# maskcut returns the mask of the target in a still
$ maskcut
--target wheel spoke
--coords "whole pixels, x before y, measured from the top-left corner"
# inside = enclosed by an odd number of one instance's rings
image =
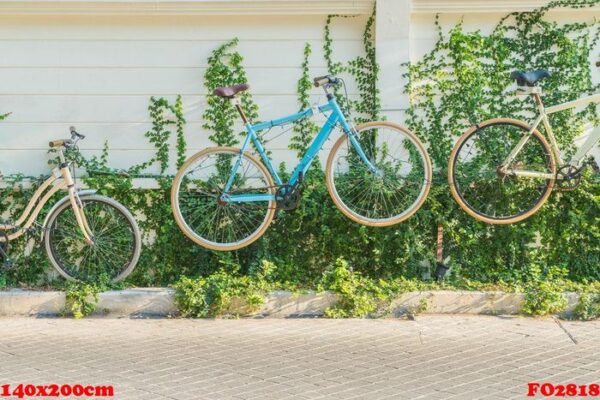
[[[461,143],[452,164],[455,189],[461,197],[457,200],[482,217],[500,221],[525,216],[543,201],[548,190],[551,180],[545,180],[545,185],[540,185],[540,178],[519,177],[502,171],[502,164],[524,135],[528,135],[528,129],[520,125],[506,122],[485,125],[475,131]],[[552,155],[537,135],[532,135],[511,164],[506,168],[529,170],[544,173],[552,173]]]
[[[250,243],[260,236],[274,215],[272,202],[267,201],[253,202],[234,202],[220,201],[234,165],[239,157],[239,151],[219,148],[200,153],[185,166],[180,179],[176,178],[173,189],[177,194],[177,203],[174,211],[179,215],[179,224],[186,235],[198,243],[207,247],[225,250],[232,248],[238,248]],[[233,183],[226,195],[244,194],[273,194],[272,181],[257,162],[244,155],[233,179]]]
[[[388,225],[399,222],[420,204],[421,200],[427,195],[429,183],[425,174],[429,169],[428,160],[414,140],[402,130],[383,124],[366,128],[358,132],[358,140],[368,160],[375,167],[376,172],[372,171],[360,157],[349,140],[341,139],[334,148],[329,168],[333,169],[328,173],[335,193],[334,201],[342,210],[346,210],[360,222],[375,225]]]
[[[135,229],[131,226],[129,219],[121,211],[111,204],[101,200],[84,198],[82,201],[84,213],[94,240],[92,244],[87,243],[76,220],[74,211],[71,206],[64,207],[52,221],[48,233],[49,253],[58,266],[64,273],[72,278],[85,281],[96,280],[103,276],[113,279],[117,277],[131,265],[136,249],[139,245]]]

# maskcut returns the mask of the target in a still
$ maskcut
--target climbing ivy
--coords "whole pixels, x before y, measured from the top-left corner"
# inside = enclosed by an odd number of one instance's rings
[[[467,31],[462,23],[445,31],[437,21],[439,39],[433,51],[417,63],[405,65],[410,100],[406,123],[426,141],[436,166],[436,180],[427,203],[415,216],[400,225],[384,228],[369,228],[349,221],[333,206],[324,183],[323,171],[315,167],[305,180],[301,204],[294,212],[280,212],[263,238],[249,247],[235,252],[215,253],[195,245],[183,236],[173,220],[169,196],[172,170],[183,163],[185,154],[183,99],[150,98],[149,109],[152,125],[145,137],[155,148],[154,156],[121,172],[110,169],[108,144],[96,158],[72,154],[87,171],[86,184],[124,203],[137,217],[143,233],[144,246],[139,265],[125,283],[140,286],[171,285],[184,275],[194,280],[180,287],[202,289],[202,299],[220,297],[221,286],[226,294],[252,285],[243,279],[230,284],[221,274],[243,277],[261,269],[265,261],[272,264],[271,280],[287,287],[313,287],[318,283],[332,287],[346,281],[357,287],[344,295],[362,297],[348,302],[339,315],[363,315],[373,310],[372,296],[379,297],[381,282],[403,279],[419,280],[432,274],[424,260],[434,263],[436,224],[442,223],[452,245],[445,247],[451,258],[450,284],[479,289],[481,281],[504,288],[534,282],[558,268],[575,281],[600,280],[600,228],[596,218],[600,214],[599,187],[584,180],[578,192],[553,195],[550,203],[535,217],[514,226],[488,226],[473,220],[458,208],[449,195],[445,177],[447,156],[455,138],[475,121],[498,116],[529,117],[531,102],[505,94],[512,86],[507,74],[513,69],[549,67],[555,75],[544,83],[545,101],[549,106],[599,89],[591,81],[590,58],[598,44],[598,23],[559,24],[547,20],[548,6],[530,13],[510,14],[489,34]],[[364,34],[365,53],[344,64],[335,60],[331,28],[342,16],[329,16],[325,29],[325,58],[331,73],[344,75],[356,81],[359,96],[350,103],[359,120],[381,118],[373,37],[373,15],[368,19]],[[236,38],[218,47],[209,58],[203,84],[209,94],[217,87],[247,82]],[[227,100],[208,94],[203,119],[211,141],[217,145],[238,145],[237,114]],[[50,283],[44,251],[39,248],[18,262],[18,267],[5,275],[9,286],[31,286]],[[594,107],[555,115],[552,120],[562,145],[578,134],[584,121],[598,122]],[[298,86],[298,102],[301,109],[309,104],[311,46],[305,46]],[[308,120],[296,123],[291,149],[301,153],[316,129]],[[33,191],[22,189],[0,192],[1,207],[17,199],[9,214],[16,215]],[[159,188],[133,190],[135,178],[155,176]],[[258,120],[258,110],[248,91],[241,96],[248,117]],[[585,7],[598,1],[577,1],[570,6]],[[189,315],[203,315],[210,306],[206,304]],[[567,7],[566,2],[552,2],[551,7]],[[540,236],[542,247],[530,246]],[[174,145],[177,158],[169,159]],[[202,281],[218,270],[218,276]],[[160,175],[150,175],[153,166]],[[532,293],[537,286],[529,284]],[[17,177],[15,186],[23,182]]]
[[[489,118],[508,117],[531,120],[535,107],[532,98],[515,96],[515,86],[509,75],[512,70],[550,69],[552,76],[541,83],[545,93],[543,100],[548,106],[565,102],[597,91],[600,87],[592,82],[590,65],[598,44],[600,24],[596,21],[561,24],[547,19],[548,10],[558,7],[587,7],[598,4],[598,0],[556,1],[531,12],[512,13],[501,19],[489,35],[479,31],[467,31],[462,22],[445,31],[437,18],[438,40],[433,50],[417,62],[406,64],[407,91],[411,100],[407,110],[407,123],[428,145],[428,151],[435,165],[434,187],[424,208],[413,222],[421,218],[429,219],[429,224],[443,224],[452,244],[451,255],[455,273],[482,280],[501,280],[518,281],[527,280],[532,267],[541,264],[543,269],[558,267],[567,269],[571,279],[591,278],[600,280],[600,231],[597,217],[600,213],[599,188],[585,177],[579,190],[571,193],[554,193],[549,202],[538,214],[524,222],[508,226],[491,226],[475,221],[458,208],[450,196],[446,177],[448,156],[456,138],[475,123]],[[599,123],[595,106],[591,105],[580,111],[570,110],[551,115],[551,122],[560,145],[569,152],[573,138],[581,132],[585,122]],[[542,246],[531,245],[539,240]],[[414,238],[419,242],[427,237]]]
[[[331,27],[335,19],[344,19],[353,17],[336,15],[330,15],[327,17],[324,34],[324,43],[323,48],[326,62],[330,74],[335,75],[344,75],[345,72],[350,75],[357,85],[359,96],[359,100],[351,100],[347,105],[344,97],[339,87],[334,89],[337,98],[343,108],[352,110],[358,113],[355,119],[357,123],[364,122],[381,120],[380,109],[381,111],[380,93],[377,85],[379,73],[379,67],[376,61],[376,52],[374,40],[374,35],[375,9],[367,20],[363,34],[363,44],[365,54],[358,56],[346,63],[334,61],[333,37],[332,39]]]
[[[315,122],[310,119],[302,119],[294,124],[294,134],[290,140],[289,148],[296,151],[299,158],[303,156],[317,131],[318,127]],[[304,57],[301,65],[302,71],[301,77],[298,81],[297,85],[298,97],[298,101],[300,106],[300,110],[310,107],[310,96],[309,92],[313,87],[313,83],[309,71],[309,58],[312,52],[310,44],[306,42],[304,49]]]
[[[412,99],[407,111],[409,122],[422,138],[431,143],[430,155],[437,166],[442,169],[446,167],[448,157],[455,138],[461,135],[468,127],[486,119],[502,116],[528,120],[536,109],[531,97],[515,96],[514,83],[509,74],[514,70],[549,69],[553,76],[543,81],[545,104],[551,105],[573,100],[584,94],[596,91],[599,87],[592,83],[590,69],[590,54],[598,43],[599,33],[597,22],[560,24],[543,19],[549,10],[558,7],[581,7],[597,4],[599,0],[553,1],[546,6],[528,13],[512,13],[502,19],[488,36],[480,31],[466,32],[462,22],[444,33],[437,17],[435,23],[439,37],[434,49],[419,62],[408,64],[405,77],[409,79],[405,89]],[[566,147],[581,130],[582,122],[591,120],[597,121],[596,108],[592,105],[580,112],[568,111],[551,115],[551,122],[558,133],[559,144]]]
[[[228,99],[212,95],[213,90],[219,87],[247,83],[247,78],[242,63],[244,58],[235,49],[240,40],[235,38],[214,50],[208,60],[208,67],[204,76],[204,82],[207,92],[207,107],[203,114],[204,123],[203,128],[212,132],[209,136],[210,140],[219,146],[233,146],[239,143],[238,135],[234,131],[234,124],[239,115]],[[240,94],[241,101],[247,117],[250,121],[258,118],[258,107],[253,101],[249,90]]]

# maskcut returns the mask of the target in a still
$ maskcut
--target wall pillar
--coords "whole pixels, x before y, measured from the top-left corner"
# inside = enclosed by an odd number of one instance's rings
[[[402,110],[408,108],[408,97],[404,92],[404,86],[406,82],[402,77],[403,69],[399,66],[410,59],[410,36],[411,0],[376,0],[376,28],[375,32],[376,50],[376,58],[380,68],[379,85],[382,107],[382,112],[390,121],[402,122],[403,116]]]

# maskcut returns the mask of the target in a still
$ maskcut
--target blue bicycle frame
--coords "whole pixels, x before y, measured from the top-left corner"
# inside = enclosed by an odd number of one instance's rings
[[[231,195],[227,194],[231,188],[242,160],[242,156],[252,141],[264,164],[278,186],[282,186],[283,182],[274,168],[256,132],[278,126],[282,126],[314,115],[314,111],[311,107],[300,112],[279,119],[258,123],[254,125],[248,122],[245,126],[248,133],[240,150],[240,155],[237,159],[226,184],[221,200],[227,202],[253,202],[277,200],[276,195],[268,194],[247,194]],[[305,175],[313,161],[337,124],[339,124],[362,160],[373,173],[378,173],[377,168],[372,165],[360,145],[353,130],[347,121],[334,96],[330,94],[328,98],[328,103],[317,107],[318,111],[323,113],[331,111],[326,121],[312,142],[304,155],[294,170],[287,184],[293,187]]]

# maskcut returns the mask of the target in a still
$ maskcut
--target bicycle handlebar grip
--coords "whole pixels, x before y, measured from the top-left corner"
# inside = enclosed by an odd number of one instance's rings
[[[49,142],[49,147],[51,148],[63,146],[65,144],[65,140],[54,140]]]
[[[597,61],[595,65],[597,66],[595,67],[600,67],[600,61]]]
[[[330,77],[328,76],[322,76],[314,78],[313,82],[315,87],[319,87],[323,85],[328,84],[330,81]]]

